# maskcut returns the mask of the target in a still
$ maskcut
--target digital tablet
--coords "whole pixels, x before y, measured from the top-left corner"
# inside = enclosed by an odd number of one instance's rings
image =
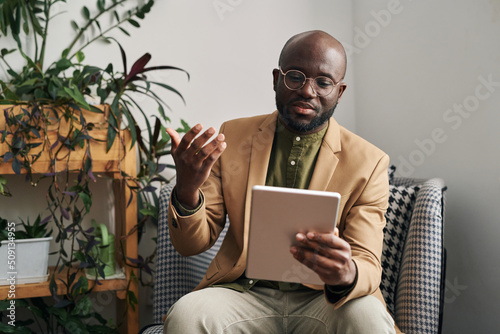
[[[324,284],[316,273],[296,260],[290,252],[290,246],[297,245],[296,234],[300,232],[305,233],[310,232],[333,233],[336,224],[340,200],[340,193],[266,186],[254,186],[252,190],[251,207],[246,274],[248,278],[308,284]]]

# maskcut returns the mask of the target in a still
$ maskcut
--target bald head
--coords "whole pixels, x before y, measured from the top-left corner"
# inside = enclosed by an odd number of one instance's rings
[[[312,61],[317,60],[333,62],[331,65],[335,68],[335,78],[341,80],[344,78],[346,70],[346,56],[345,49],[339,41],[324,31],[316,30],[301,33],[294,36],[289,39],[284,46],[281,52],[279,60],[279,65],[285,68],[290,58],[299,57],[304,61]]]

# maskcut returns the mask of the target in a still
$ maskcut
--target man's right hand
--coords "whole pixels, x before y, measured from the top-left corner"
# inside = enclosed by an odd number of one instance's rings
[[[170,128],[165,129],[172,139],[171,148],[171,154],[174,160],[176,168],[176,190],[177,200],[184,206],[189,209],[193,209],[197,207],[199,203],[199,189],[204,182],[208,179],[211,169],[215,162],[223,152],[227,145],[223,134],[219,134],[215,139],[209,141],[211,137],[215,134],[215,129],[211,127],[195,139],[203,128],[201,124],[197,124],[192,128],[181,138],[179,134],[174,129]]]

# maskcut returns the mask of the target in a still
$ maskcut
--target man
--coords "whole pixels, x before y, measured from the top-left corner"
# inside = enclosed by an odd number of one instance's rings
[[[386,310],[383,298],[378,288],[381,276],[380,260],[385,222],[384,216],[389,195],[387,171],[389,159],[385,153],[340,126],[331,116],[346,87],[342,81],[346,70],[346,55],[343,47],[336,39],[322,31],[311,31],[294,36],[285,44],[279,59],[279,68],[273,70],[273,81],[278,111],[272,114],[225,122],[215,139],[209,140],[216,132],[212,127],[201,134],[202,127],[198,124],[181,138],[173,129],[167,130],[172,138],[172,155],[176,165],[177,181],[169,207],[168,219],[171,239],[175,248],[184,256],[198,254],[210,248],[217,239],[224,226],[227,214],[230,221],[229,230],[217,255],[208,268],[204,278],[195,291],[183,297],[170,309],[165,321],[165,332],[173,333],[394,333],[394,322]],[[335,191],[342,195],[339,218],[334,234],[298,233],[296,237],[302,247],[290,247],[291,256],[317,273],[323,282],[323,287],[248,279],[245,274],[251,188],[258,184]]]

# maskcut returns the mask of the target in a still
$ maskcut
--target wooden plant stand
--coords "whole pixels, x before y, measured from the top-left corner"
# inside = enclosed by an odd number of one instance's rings
[[[131,137],[129,132],[123,131],[117,137],[111,149],[106,153],[106,129],[93,129],[92,137],[104,140],[90,143],[90,149],[94,174],[106,174],[112,178],[115,203],[115,221],[116,239],[118,243],[122,236],[129,235],[124,242],[126,258],[136,259],[138,255],[137,232],[134,228],[137,223],[137,200],[135,194],[130,201],[131,192],[122,174],[137,176],[137,167],[136,148],[130,149],[131,143]],[[115,291],[122,308],[126,302],[127,288],[139,299],[137,282],[129,279],[132,273],[137,277],[137,269],[121,265],[125,267],[126,279],[100,280],[101,285],[96,285],[93,291],[101,292],[106,291]],[[49,152],[43,152],[40,158],[32,165],[32,170],[37,173],[61,172],[66,170],[77,171],[81,169],[83,153],[80,149],[72,152],[70,160],[66,159],[57,162],[54,171],[51,167]],[[49,281],[41,283],[25,284],[16,285],[15,299],[52,296],[49,289]],[[139,305],[135,305],[135,312],[131,307],[127,307],[127,315],[126,324],[120,328],[122,333],[135,334],[139,332]],[[0,162],[0,175],[14,175],[11,163]],[[58,278],[65,279],[65,271],[57,275],[58,292],[66,290],[63,284]],[[0,299],[4,300],[8,297],[9,286],[0,286]],[[0,106],[0,129],[4,129],[3,109],[9,106]],[[6,145],[0,144],[0,156],[5,153]],[[54,133],[48,133],[48,137],[58,135]],[[95,283],[89,280],[89,287]],[[54,268],[49,268],[50,275]]]

